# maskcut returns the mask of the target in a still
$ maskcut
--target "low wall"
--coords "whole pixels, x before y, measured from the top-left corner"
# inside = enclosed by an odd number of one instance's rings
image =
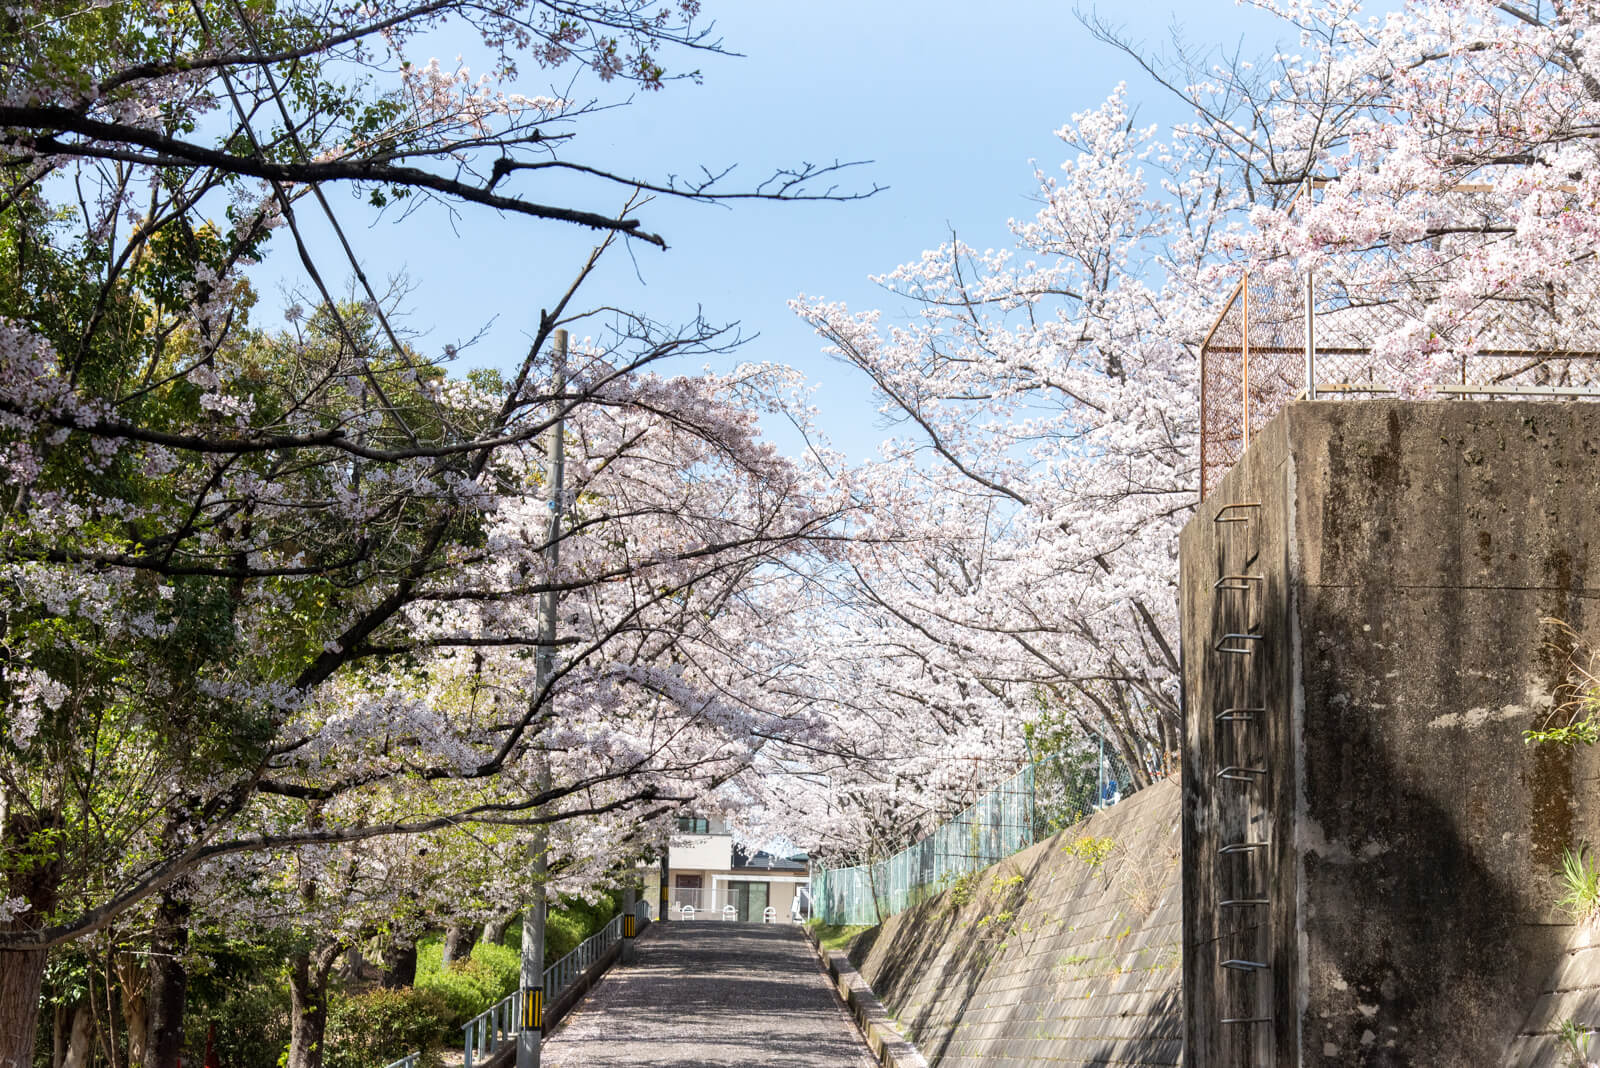
[[[1182,1027],[1180,982],[1179,793],[1176,783],[1160,783],[886,921],[854,942],[850,958],[897,1022],[935,1068],[1077,1063],[1162,1066],[1180,1064]]]

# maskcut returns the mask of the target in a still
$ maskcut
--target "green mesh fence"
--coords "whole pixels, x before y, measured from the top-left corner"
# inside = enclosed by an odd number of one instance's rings
[[[1110,752],[1047,758],[1026,767],[922,839],[885,860],[868,865],[814,871],[811,883],[813,916],[828,924],[873,925],[941,891],[966,874],[981,870],[1057,832],[1132,791],[1133,787],[1121,764]]]

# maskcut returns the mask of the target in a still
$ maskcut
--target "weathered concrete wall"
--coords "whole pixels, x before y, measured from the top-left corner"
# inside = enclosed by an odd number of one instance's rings
[[[935,1068],[1021,1068],[1026,1065],[1173,1065],[1181,1062],[1178,786],[1169,782],[1156,785],[987,870],[969,886],[946,892],[890,919],[854,945],[851,958],[884,1004]],[[1093,848],[1079,846],[1080,840],[1098,842],[1109,854],[1095,864]]]
[[[1559,1063],[1550,1035],[1561,1011],[1593,1011],[1600,999],[1568,997],[1595,969],[1554,904],[1562,849],[1600,838],[1597,754],[1523,744],[1522,731],[1544,724],[1569,665],[1541,619],[1563,618],[1591,640],[1600,639],[1600,404],[1341,402],[1291,404],[1252,447],[1186,529],[1182,543],[1186,713],[1185,809],[1186,1032],[1190,1065],[1481,1065]]]

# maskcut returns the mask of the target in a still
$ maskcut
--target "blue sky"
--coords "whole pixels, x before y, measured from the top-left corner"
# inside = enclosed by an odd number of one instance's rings
[[[754,183],[777,167],[804,161],[872,160],[840,181],[855,188],[888,187],[868,200],[845,203],[740,203],[730,208],[658,200],[642,212],[645,228],[665,235],[668,251],[637,243],[588,286],[590,302],[630,307],[676,323],[701,308],[712,321],[738,321],[752,340],[740,357],[791,364],[817,383],[823,430],[855,460],[868,457],[885,434],[860,376],[821,355],[819,339],[787,310],[786,301],[801,292],[901,315],[866,278],[910,260],[955,232],[978,248],[1007,244],[1006,219],[1031,215],[1032,161],[1053,170],[1065,155],[1053,131],[1125,80],[1142,122],[1184,118],[1176,103],[1120,53],[1090,37],[1067,4],[1032,0],[928,0],[913,5],[879,0],[823,0],[781,5],[760,0],[706,0],[705,11],[736,56],[694,55],[704,83],[679,82],[581,122],[568,155],[656,179],[737,164],[733,182]],[[593,243],[592,235],[553,224],[467,211],[454,221],[439,206],[424,206],[406,218],[377,220],[359,201],[334,199],[335,207],[375,281],[403,270],[412,285],[406,321],[430,351],[490,329],[461,359],[462,367],[512,365],[539,315]],[[1247,54],[1268,53],[1283,27],[1227,0],[1124,0],[1097,5],[1100,15],[1159,48],[1176,21],[1191,44],[1234,46],[1244,40]],[[518,176],[517,193],[608,212],[619,208],[626,193],[614,187],[540,189],[532,176]],[[268,291],[296,266],[285,240],[256,276]],[[571,95],[606,99],[613,89],[581,81]],[[523,92],[550,92],[549,74],[527,77]],[[323,270],[338,263],[325,246]]]

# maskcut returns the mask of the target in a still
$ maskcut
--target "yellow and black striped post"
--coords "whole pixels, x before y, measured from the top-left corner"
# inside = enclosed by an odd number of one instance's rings
[[[522,1031],[541,1031],[543,1026],[544,1000],[542,987],[525,988],[522,992],[523,996]]]

